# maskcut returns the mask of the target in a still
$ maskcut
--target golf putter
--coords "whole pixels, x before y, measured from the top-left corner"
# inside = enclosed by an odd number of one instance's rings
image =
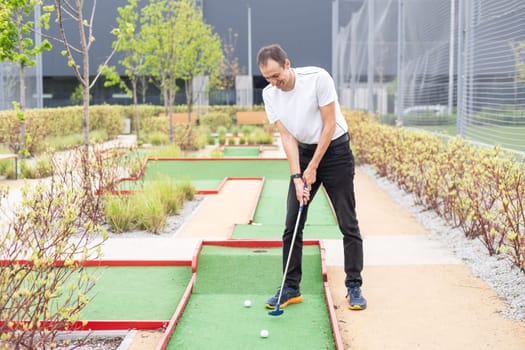
[[[298,214],[295,225],[291,243],[284,272],[277,302],[275,310],[268,311],[269,315],[275,316],[279,316],[283,314],[284,310],[280,309],[280,303],[285,282],[288,270],[292,252],[294,245],[301,215],[304,209],[304,205],[302,201],[299,207]],[[304,185],[304,189],[308,188],[306,182]]]

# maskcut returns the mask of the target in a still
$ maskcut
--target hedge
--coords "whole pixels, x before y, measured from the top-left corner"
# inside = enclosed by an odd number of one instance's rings
[[[461,228],[467,237],[481,239],[490,255],[505,254],[521,271],[525,272],[525,162],[514,155],[502,151],[499,147],[483,148],[472,145],[458,137],[444,141],[438,137],[425,132],[397,128],[380,124],[375,117],[362,112],[345,112],[352,137],[352,146],[358,162],[370,164],[375,168],[378,174],[395,182],[406,191],[413,193],[417,202],[433,210],[450,224]]]

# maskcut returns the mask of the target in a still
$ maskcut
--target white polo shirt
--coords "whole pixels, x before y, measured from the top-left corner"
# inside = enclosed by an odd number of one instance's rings
[[[309,144],[318,144],[323,126],[323,122],[319,107],[321,107],[335,101],[336,123],[337,126],[332,139],[336,139],[348,131],[348,126],[341,112],[333,80],[327,71],[318,67],[302,67],[293,69],[295,73],[295,85],[293,89],[289,91],[283,91],[269,84],[263,91],[263,97],[266,113],[271,124],[279,120],[286,128],[299,142]]]

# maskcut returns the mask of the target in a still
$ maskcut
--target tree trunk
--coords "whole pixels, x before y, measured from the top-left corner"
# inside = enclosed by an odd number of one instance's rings
[[[147,83],[147,79],[145,75],[141,75],[143,76],[140,76],[141,86],[142,104],[146,104]]]
[[[137,83],[136,79],[132,79],[132,83],[133,101],[133,115],[135,127],[137,142],[139,141],[140,133],[140,119],[138,111],[138,104],[137,87]]]
[[[83,17],[82,16],[82,4],[79,7],[79,15],[78,24],[80,37],[82,57],[83,65],[82,75],[80,79],[84,89],[83,92],[83,122],[84,144],[86,153],[86,157],[89,153],[89,110],[90,84],[89,45],[86,36]]]
[[[20,144],[18,150],[19,158],[23,158],[24,151],[25,147],[25,120],[26,98],[25,71],[25,64],[20,61],[20,66],[19,77],[20,83],[19,87],[20,99],[20,110],[23,114],[21,119],[19,119],[19,126],[20,138],[19,142]],[[18,53],[22,55],[24,53],[22,29],[19,26],[18,31]],[[15,169],[16,173],[19,169]]]
[[[193,102],[193,79],[189,78],[191,79],[186,80],[185,84],[187,103],[188,121],[188,125],[191,125],[191,118]]]
[[[170,103],[170,93],[169,80],[164,74],[162,78],[163,83],[162,84],[163,88],[164,104],[169,123],[169,140],[172,145],[174,142],[174,128],[172,114],[173,112],[172,103]]]
[[[25,72],[25,66],[21,62],[20,67],[20,72],[19,76],[20,82],[20,109],[23,114],[23,119],[19,119],[20,141],[19,139],[20,145],[18,150],[19,154],[19,157],[23,158],[24,151],[25,147],[25,137],[26,127],[25,120],[26,98]]]

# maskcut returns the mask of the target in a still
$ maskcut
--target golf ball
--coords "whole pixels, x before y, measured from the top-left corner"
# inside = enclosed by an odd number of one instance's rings
[[[245,300],[244,303],[244,307],[251,307],[252,304],[250,300]]]
[[[267,338],[269,335],[269,331],[265,329],[264,329],[260,331],[260,337],[265,338]]]

